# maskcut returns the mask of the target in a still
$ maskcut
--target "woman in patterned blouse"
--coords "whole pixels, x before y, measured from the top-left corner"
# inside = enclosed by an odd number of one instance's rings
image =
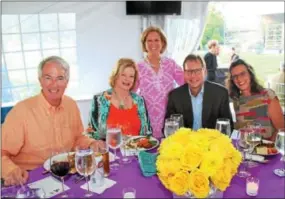
[[[253,68],[243,60],[239,59],[231,63],[229,70],[230,73],[228,79],[227,85],[229,90],[229,94],[233,101],[237,120],[235,128],[238,129],[251,123],[254,122],[260,123],[265,131],[261,134],[265,138],[274,141],[279,128],[284,128],[284,119],[278,97],[276,96],[274,91],[270,89],[266,89],[261,86],[257,81]]]
[[[113,70],[109,81],[111,88],[101,93],[94,96],[91,106],[90,117],[89,129],[88,130],[90,134],[89,135],[95,139],[100,139],[104,140],[106,136],[106,129],[108,125],[113,126],[113,125],[118,126],[122,129],[122,133],[135,136],[138,135],[152,134],[152,130],[150,124],[146,108],[145,107],[145,103],[143,98],[132,91],[136,84],[138,77],[138,72],[136,64],[132,59],[125,58],[121,58],[117,63],[116,67]]]
[[[161,55],[166,50],[167,44],[167,40],[164,34],[160,28],[150,26],[142,34],[141,39],[142,51],[147,54],[144,59],[138,63],[139,77],[138,84],[136,89],[139,94],[144,97],[149,115],[154,137],[159,138],[163,136],[162,130],[164,123],[164,118],[166,109],[168,92],[175,88],[175,83],[179,85],[184,84],[184,79],[182,67],[178,66],[174,60],[170,58]]]

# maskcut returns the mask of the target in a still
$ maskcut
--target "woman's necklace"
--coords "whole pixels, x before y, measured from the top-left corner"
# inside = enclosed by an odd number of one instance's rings
[[[159,56],[159,59],[158,66],[156,66],[150,62],[149,58],[148,57],[147,55],[146,58],[145,58],[147,62],[152,68],[157,69],[160,67],[161,63],[161,59]]]
[[[119,97],[115,90],[113,91],[115,95],[119,102],[119,109],[125,109],[125,102],[128,96],[129,95],[126,96],[122,99]]]

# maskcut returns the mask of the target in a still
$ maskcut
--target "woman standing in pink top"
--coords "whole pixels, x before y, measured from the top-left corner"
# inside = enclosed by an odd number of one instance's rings
[[[180,85],[184,84],[184,80],[183,71],[181,67],[172,59],[161,55],[166,49],[167,45],[167,41],[166,37],[161,29],[156,27],[151,26],[146,29],[142,34],[141,39],[142,49],[146,54],[145,58],[138,63],[139,75],[139,80],[137,84],[137,90],[140,95],[144,97],[150,120],[153,131],[153,136],[159,138],[163,137],[162,129],[164,124],[164,119],[167,101],[168,93],[174,88],[176,84]]]

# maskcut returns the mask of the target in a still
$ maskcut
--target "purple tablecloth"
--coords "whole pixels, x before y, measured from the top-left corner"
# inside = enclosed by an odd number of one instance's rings
[[[141,172],[137,161],[135,158],[130,164],[122,165],[119,170],[111,173],[109,178],[117,182],[114,186],[108,189],[102,194],[94,194],[94,198],[98,197],[103,198],[118,198],[122,197],[122,192],[123,188],[130,186],[136,188],[136,198],[172,198],[172,193],[165,188],[160,182],[157,176],[148,177],[144,177]],[[285,187],[284,182],[285,178],[278,177],[272,171],[277,168],[281,168],[284,164],[280,162],[280,155],[269,157],[269,163],[265,164],[261,164],[257,167],[249,169],[252,174],[260,179],[260,187],[259,192],[257,198],[285,198],[284,187]],[[231,184],[223,194],[223,198],[251,198],[246,195],[245,188],[245,179],[236,176],[232,179]],[[65,182],[71,189],[67,192],[72,194],[72,197],[82,197],[85,191],[79,187],[86,182],[84,180],[77,184],[73,183],[76,176],[71,176],[66,178]],[[33,182],[39,180],[48,176],[49,174],[44,175],[41,173],[45,170],[42,168],[38,168],[30,172],[30,178],[28,183]]]

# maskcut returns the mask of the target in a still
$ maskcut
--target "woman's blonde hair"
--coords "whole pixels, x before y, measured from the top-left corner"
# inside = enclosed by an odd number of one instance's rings
[[[144,30],[144,32],[142,34],[141,39],[141,43],[143,52],[147,52],[147,50],[145,46],[146,40],[147,37],[150,32],[157,32],[159,34],[163,45],[160,53],[163,53],[166,49],[167,45],[167,41],[166,37],[164,33],[160,28],[152,26],[151,26]]]
[[[138,71],[137,66],[134,60],[127,58],[122,58],[118,60],[115,67],[113,69],[111,75],[109,79],[109,83],[112,88],[114,88],[116,80],[121,72],[127,68],[129,67],[134,69],[135,71],[134,83],[133,84],[130,90],[133,90],[135,88],[138,78]]]

